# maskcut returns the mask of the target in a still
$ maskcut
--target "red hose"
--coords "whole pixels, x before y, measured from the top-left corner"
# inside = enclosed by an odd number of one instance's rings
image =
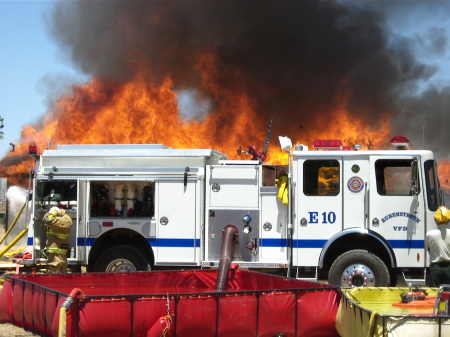
[[[72,290],[69,295],[70,297],[75,298],[78,294],[82,297],[80,298],[84,298],[84,294],[79,288],[76,288],[72,289]]]
[[[238,237],[239,233],[237,228],[233,225],[229,224],[230,225],[225,226],[222,233],[222,243],[221,248],[220,259],[216,283],[216,291],[224,291],[226,287],[228,280],[228,275],[231,262],[231,257],[234,251],[234,240]]]
[[[63,307],[68,311],[70,306],[75,298],[81,299],[85,298],[85,294],[78,288],[74,288],[70,293],[61,306],[62,307]]]

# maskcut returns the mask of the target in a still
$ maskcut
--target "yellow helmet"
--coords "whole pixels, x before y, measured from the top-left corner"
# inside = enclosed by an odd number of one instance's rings
[[[450,210],[445,206],[440,206],[437,210],[434,215],[434,217],[437,223],[442,224],[446,224],[450,219]]]

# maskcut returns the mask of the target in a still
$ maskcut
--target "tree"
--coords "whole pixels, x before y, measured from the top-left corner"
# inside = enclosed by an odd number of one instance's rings
[[[0,129],[3,129],[4,125],[3,123],[4,119],[4,118],[0,116]],[[4,132],[2,131],[0,131],[0,139],[3,139],[4,137]]]

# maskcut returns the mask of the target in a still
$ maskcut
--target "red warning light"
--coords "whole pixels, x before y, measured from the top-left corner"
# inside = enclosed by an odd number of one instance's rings
[[[412,148],[410,141],[405,137],[403,136],[394,136],[390,141],[390,142],[395,149],[400,150],[411,150]]]
[[[313,145],[313,147],[317,150],[342,150],[343,146],[343,144],[341,140],[314,140]]]

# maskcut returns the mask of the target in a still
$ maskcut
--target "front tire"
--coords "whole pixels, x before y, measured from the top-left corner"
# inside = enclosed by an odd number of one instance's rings
[[[100,255],[94,265],[93,272],[126,272],[145,271],[149,270],[149,263],[144,253],[134,246],[124,245],[117,245],[119,246],[114,246],[107,249]]]
[[[352,250],[342,254],[335,260],[330,269],[328,278],[329,284],[344,287],[382,287],[390,285],[390,274],[388,269],[383,261],[379,257],[364,250]]]

